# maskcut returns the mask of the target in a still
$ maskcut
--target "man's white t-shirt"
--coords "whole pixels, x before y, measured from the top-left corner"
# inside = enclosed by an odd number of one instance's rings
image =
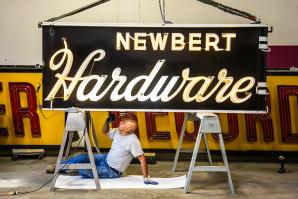
[[[111,148],[107,156],[107,162],[109,166],[121,172],[125,171],[129,165],[133,157],[137,157],[143,154],[144,154],[139,140],[137,136],[133,133],[124,136],[120,134],[119,130],[116,128],[112,128],[108,133],[109,138],[113,140]]]

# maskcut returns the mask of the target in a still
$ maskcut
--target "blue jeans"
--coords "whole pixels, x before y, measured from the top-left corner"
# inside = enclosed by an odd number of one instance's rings
[[[107,164],[107,159],[106,161],[107,155],[108,154],[95,154],[94,157],[95,163],[99,178],[119,178],[121,175],[122,174],[114,170]],[[81,154],[70,158],[70,159],[63,161],[62,160],[62,164],[71,164],[86,163],[90,163],[89,158],[87,154]],[[83,178],[93,178],[93,174],[91,169],[81,169],[80,168],[79,173]]]

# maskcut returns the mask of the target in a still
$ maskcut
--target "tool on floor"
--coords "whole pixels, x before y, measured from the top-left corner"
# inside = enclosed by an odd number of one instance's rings
[[[16,160],[20,157],[22,157],[26,156],[26,157],[30,156],[34,156],[40,158],[38,159],[42,159],[44,156],[44,149],[12,149],[12,153],[11,160]]]
[[[283,156],[279,156],[280,167],[278,171],[278,173],[285,173],[286,172],[285,165],[285,157]]]

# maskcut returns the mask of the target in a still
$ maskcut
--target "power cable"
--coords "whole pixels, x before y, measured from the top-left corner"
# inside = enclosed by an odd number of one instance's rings
[[[239,16],[251,20],[255,23],[261,23],[260,19],[259,19],[255,16],[247,12],[239,10],[240,9],[233,8],[220,3],[213,0],[197,0],[200,2],[217,8],[225,12],[230,14]],[[109,0],[101,0],[94,2],[82,7],[56,17],[51,18],[46,20],[45,22],[53,22],[66,17],[71,16],[86,10],[102,4],[111,1]],[[168,24],[172,24],[172,22],[166,20],[166,14],[165,9],[166,7],[165,0],[159,0],[159,5],[161,17],[162,17],[163,23]]]
[[[27,191],[21,192],[23,191],[12,191],[4,193],[0,193],[0,197],[3,196],[8,196],[19,195],[31,193],[35,192],[41,189],[51,182],[59,173],[60,175],[59,171],[63,169],[69,165],[71,164],[67,162],[69,161],[67,159],[66,162],[63,166],[62,168],[59,168],[57,173],[45,183],[39,187],[33,190]],[[77,145],[74,151],[68,158],[68,159],[72,157],[77,151],[84,136],[87,130],[87,120],[85,116],[85,120],[86,126],[84,130],[84,132]],[[58,166],[60,166],[59,164]]]
[[[46,22],[53,22],[66,17],[71,16],[86,10],[102,4],[107,2],[111,0],[100,0],[95,2],[94,2],[83,7],[76,9],[72,11],[56,17],[51,18],[45,21]]]
[[[64,112],[59,112],[55,113],[52,115],[47,117],[45,116],[41,107],[42,107],[42,104],[41,104],[38,96],[37,96],[39,93],[40,87],[41,89],[42,84],[40,84],[38,83],[36,90],[36,96],[38,108],[40,111],[43,118],[46,119],[46,120],[51,118]]]
[[[90,131],[92,132],[91,135],[91,139],[92,143],[94,146],[96,150],[99,154],[101,153],[99,149],[100,148],[99,145],[96,134],[96,132],[93,121],[92,117],[90,112],[88,113],[89,115],[90,121],[90,125],[92,130]]]
[[[166,16],[165,7],[166,7],[165,0],[159,0],[159,3],[160,13],[164,24],[174,24],[170,21],[168,21],[166,20]]]
[[[255,16],[247,12],[236,9],[225,5],[212,0],[198,0],[199,2],[210,5],[219,9],[225,12],[230,14],[239,16],[254,21],[254,23],[258,24],[261,23],[260,19],[259,19]]]

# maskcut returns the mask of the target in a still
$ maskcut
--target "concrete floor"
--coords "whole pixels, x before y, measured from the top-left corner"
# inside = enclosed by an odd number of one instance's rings
[[[194,172],[190,188],[190,194],[184,194],[183,189],[159,190],[144,190],[138,189],[116,190],[89,191],[75,190],[60,190],[53,192],[49,192],[49,185],[36,192],[28,194],[16,196],[5,196],[0,198],[20,198],[24,199],[54,198],[60,199],[91,198],[140,198],[144,199],[149,198],[242,198],[294,198],[298,198],[298,164],[286,164],[287,173],[281,174],[277,173],[279,166],[277,163],[248,163],[230,162],[230,167],[236,192],[236,196],[232,196],[229,192],[226,177],[223,173],[204,173]],[[0,157],[0,193],[14,190],[23,191],[33,190],[48,181],[52,176],[52,174],[46,174],[45,169],[48,164],[52,164],[56,161],[56,157],[46,157],[42,160],[36,159],[20,159],[16,161],[12,161],[7,157]],[[149,165],[150,173],[152,177],[170,177],[184,175],[188,168],[190,162],[179,162],[177,167],[178,171],[174,173],[171,172],[172,162],[166,161],[158,161],[157,164],[153,164]],[[131,164],[127,170],[127,174],[134,174],[141,175],[140,165],[136,164]]]

